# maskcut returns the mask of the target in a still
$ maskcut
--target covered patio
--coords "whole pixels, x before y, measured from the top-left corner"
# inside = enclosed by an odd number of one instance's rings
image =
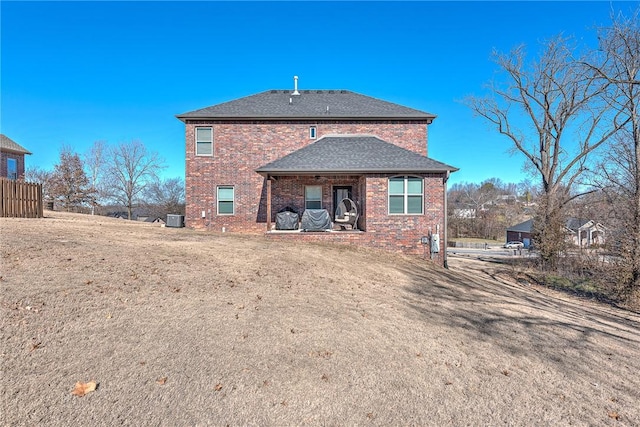
[[[368,232],[372,223],[401,228],[415,222],[419,215],[424,217],[427,212],[424,179],[428,176],[442,179],[456,169],[414,152],[382,140],[374,135],[328,135],[315,142],[255,170],[265,178],[265,189],[261,203],[265,205],[267,233],[281,231],[276,221],[278,214],[287,211],[298,214],[300,221],[310,211],[324,210],[332,223],[323,231],[350,232]],[[395,212],[390,204],[395,202],[394,195],[389,193],[389,180],[398,176],[403,177],[412,176],[411,180],[417,181],[419,192],[409,196],[410,203],[418,203],[416,212],[409,212],[410,221],[403,220],[405,212]],[[341,205],[342,200],[354,202],[352,213],[358,217],[353,224],[345,225],[344,218],[353,219],[347,215],[342,217],[345,205]],[[301,223],[299,227],[290,231],[309,230]],[[439,188],[445,183],[440,180]]]

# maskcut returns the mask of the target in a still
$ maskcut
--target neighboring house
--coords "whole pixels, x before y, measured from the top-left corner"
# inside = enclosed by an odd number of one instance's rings
[[[605,237],[606,229],[603,225],[592,220],[569,218],[565,224],[565,231],[567,241],[579,247],[585,248],[594,245],[601,245],[605,243]],[[519,241],[524,243],[525,247],[529,247],[531,243],[533,220],[531,219],[508,228],[507,229],[506,241]]]
[[[458,219],[475,219],[476,217],[476,209],[468,208],[464,208],[460,209],[454,209],[453,216]]]
[[[449,174],[458,169],[427,157],[427,127],[436,118],[432,114],[345,90],[297,90],[297,79],[294,90],[271,90],[176,116],[186,124],[186,227],[235,232],[265,232],[269,238],[336,241],[419,254],[425,253],[420,238],[439,231],[442,240],[446,224],[445,208],[446,184]],[[356,231],[321,233],[283,233],[275,230],[275,216],[282,210],[291,209],[301,214],[308,209],[325,209],[334,221],[337,206],[344,197],[354,200],[359,213]],[[441,251],[434,258],[444,262],[445,254]]]
[[[592,220],[575,218],[571,218],[566,221],[566,226],[568,234],[568,239],[574,244],[579,247],[584,248],[594,245],[602,245],[605,243],[606,229],[603,225]]]
[[[523,222],[515,225],[506,229],[506,242],[515,241],[523,242],[526,248],[530,247],[532,240],[532,232],[533,218]]]
[[[144,216],[139,216],[138,215],[137,220],[143,222],[157,224],[165,224],[166,222],[162,218],[153,216],[143,217]]]
[[[110,212],[106,214],[107,217],[119,219],[128,219],[128,213],[126,212]]]
[[[3,134],[0,134],[0,159],[1,163],[0,168],[0,177],[4,177],[15,180],[20,179],[20,180],[24,179],[25,169],[25,154],[33,154]]]

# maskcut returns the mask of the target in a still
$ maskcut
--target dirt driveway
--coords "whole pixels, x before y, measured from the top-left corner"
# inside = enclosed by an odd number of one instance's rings
[[[640,425],[640,315],[511,281],[489,264],[452,257],[449,270],[429,266],[424,260],[329,245],[270,242],[262,236],[212,234],[97,217],[47,212],[45,219],[0,219],[1,424],[5,425],[134,425],[138,426],[253,425],[381,425]],[[70,394],[76,381],[97,381],[97,390],[81,398]]]

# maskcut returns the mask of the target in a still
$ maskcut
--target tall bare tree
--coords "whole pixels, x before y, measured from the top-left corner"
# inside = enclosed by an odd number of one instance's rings
[[[100,140],[95,142],[85,154],[84,159],[84,163],[88,173],[88,176],[92,192],[90,200],[91,215],[94,215],[97,202],[104,191],[101,187],[101,182],[100,181],[104,172],[104,168],[106,160],[107,150],[106,142]]]
[[[128,218],[132,219],[132,209],[138,202],[149,182],[156,180],[160,171],[165,166],[157,153],[148,151],[142,142],[135,140],[128,143],[121,143],[110,150],[107,170],[109,194],[114,201],[121,204],[127,208]]]
[[[587,64],[601,79],[610,84],[607,99],[611,108],[619,112],[626,120],[627,125],[622,129],[608,151],[608,155],[602,165],[601,173],[605,178],[605,186],[614,203],[616,216],[622,220],[621,225],[624,230],[618,236],[628,273],[624,279],[624,284],[631,297],[640,298],[640,8],[627,17],[621,13],[613,17],[611,26],[600,28],[598,32],[600,48],[593,60]]]
[[[573,198],[579,195],[574,185],[587,167],[588,156],[621,127],[620,118],[602,103],[602,96],[608,83],[596,78],[594,71],[575,58],[578,53],[570,39],[559,36],[545,43],[538,59],[527,60],[524,46],[517,47],[507,54],[495,52],[493,57],[504,78],[490,83],[491,94],[485,98],[469,97],[466,102],[478,116],[483,117],[496,127],[499,133],[507,137],[513,145],[512,150],[525,156],[527,165],[541,182],[542,194],[538,218],[535,220],[536,244],[541,254],[541,259],[546,266],[555,267],[558,255],[563,246],[562,235],[562,208]]]

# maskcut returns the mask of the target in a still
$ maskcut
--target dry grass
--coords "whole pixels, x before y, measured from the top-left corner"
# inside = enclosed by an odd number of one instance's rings
[[[433,267],[423,260],[328,245],[276,243],[259,236],[210,234],[87,216],[49,212],[47,218],[38,220],[0,219],[1,247],[0,307],[2,380],[0,416],[3,425],[379,425],[640,425],[640,319],[636,314],[511,281],[486,262],[451,258],[449,271]],[[81,397],[70,394],[77,382],[97,381],[97,390]]]

